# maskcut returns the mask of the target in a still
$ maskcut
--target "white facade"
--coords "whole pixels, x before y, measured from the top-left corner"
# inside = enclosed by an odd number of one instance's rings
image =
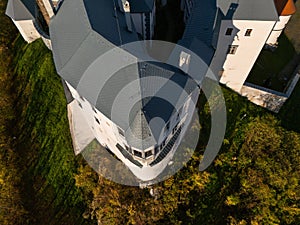
[[[39,6],[31,4],[28,4],[31,6],[25,6],[21,0],[9,0],[8,5],[6,10],[6,14],[10,17],[18,29],[22,36],[26,42],[30,43],[41,37],[48,48],[51,49],[51,42],[48,36],[39,26],[39,18],[41,18],[39,10],[37,10]],[[54,15],[52,0],[41,0],[40,5],[47,14],[49,18],[53,17]]]
[[[273,29],[272,30],[268,39],[266,42],[266,44],[273,45],[277,45],[277,40],[281,34],[289,20],[290,20],[291,16],[292,15],[287,15],[289,16],[279,16],[279,21],[277,21]]]
[[[15,21],[13,20],[14,23],[18,29],[22,36],[26,42],[30,43],[37,39],[41,37],[39,33],[36,29],[34,25],[34,20],[27,20]]]
[[[119,127],[94,107],[85,99],[79,95],[77,91],[72,86],[66,82],[67,85],[74,99],[68,106],[68,114],[75,154],[78,154],[95,138],[102,146],[107,148],[115,154],[133,173],[136,177],[144,181],[149,181],[155,178],[167,167],[173,156],[191,120],[191,116],[195,109],[195,105],[191,102],[197,102],[199,94],[199,89],[197,89],[189,95],[178,118],[177,114],[172,116],[169,122],[170,129],[159,141],[159,145],[165,143],[155,155],[155,145],[147,149],[143,150],[132,148],[128,144],[124,136],[119,131]],[[177,128],[181,127],[181,133],[182,133],[176,141],[170,152],[158,163],[154,165],[150,165],[153,160],[158,157],[164,146],[166,146],[173,135],[173,129],[176,124]],[[141,163],[143,167],[137,166],[125,157],[116,146],[116,144],[120,144],[125,150],[127,146],[134,150],[138,151],[142,153],[142,157],[136,156],[135,154],[131,154],[134,159]],[[148,152],[152,150],[152,155],[148,157],[145,156],[145,152]],[[87,132],[82,132],[84,130]]]
[[[43,4],[44,7],[50,19],[54,16],[53,5],[52,0],[42,0]]]
[[[241,89],[256,60],[260,53],[268,38],[270,33],[276,22],[272,21],[232,20],[222,20],[217,46],[215,53],[210,66],[212,70],[215,74],[220,76],[220,82],[234,90],[240,92]],[[225,32],[230,32],[228,29],[232,29],[231,34]]]

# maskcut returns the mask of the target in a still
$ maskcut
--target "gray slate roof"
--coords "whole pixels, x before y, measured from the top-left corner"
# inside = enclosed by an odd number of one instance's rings
[[[273,0],[198,0],[194,0],[191,14],[186,25],[182,39],[178,43],[191,50],[197,54],[209,65],[215,50],[211,47],[213,39],[217,38],[213,36],[218,34],[220,20],[228,19],[241,20],[251,20],[274,21],[278,21],[278,15]]]
[[[131,13],[136,13],[147,12],[151,12],[153,10],[154,4],[154,0],[128,0],[128,1],[130,4],[130,9]]]
[[[35,17],[35,0],[9,0],[7,6],[5,14],[7,15],[15,21],[28,20],[33,20]]]
[[[58,72],[64,77],[68,72],[71,79],[69,81],[75,88],[83,73],[92,62],[99,56],[116,46],[137,40],[137,34],[134,32],[127,32],[127,28],[126,21],[120,11],[114,11],[114,1],[78,0],[65,0],[56,15],[51,21],[50,26],[50,34],[53,45],[53,51],[55,64]]]
[[[222,11],[225,16],[228,15],[230,18],[231,11],[234,11],[232,18],[236,20],[247,20],[270,21],[277,21],[278,19],[278,15],[277,11],[275,7],[274,0],[217,0],[217,5]]]
[[[193,5],[191,14],[187,22],[184,33],[182,39],[177,43],[189,49],[198,55],[208,65],[209,65],[214,54],[214,50],[211,46],[213,35],[214,29],[214,25],[216,13],[217,10],[215,0],[212,1],[210,0],[199,1],[195,0]]]
[[[179,110],[185,101],[186,95],[192,92],[198,85],[181,72],[161,64],[146,63],[138,62],[136,57],[131,54],[131,59],[136,62],[121,69],[111,76],[106,66],[97,67],[97,62],[94,70],[89,67],[97,58],[116,46],[120,46],[138,40],[137,33],[128,31],[124,14],[118,10],[114,10],[115,6],[114,1],[100,0],[65,0],[56,15],[50,22],[50,35],[52,42],[54,60],[58,73],[75,88],[91,103],[95,103],[96,108],[125,131],[126,139],[133,148],[145,149],[156,144],[165,124],[173,113]],[[121,95],[122,101],[115,103],[121,92],[128,84],[130,87],[125,95]],[[112,58],[111,67],[117,62],[121,62],[124,55],[119,58]],[[93,76],[93,79],[88,79],[82,82],[82,75]],[[166,100],[172,103],[166,104]],[[102,84],[106,85],[99,89]],[[87,73],[88,68],[92,70]],[[140,101],[135,102],[136,98]],[[180,91],[177,86],[181,87]]]
[[[58,73],[92,103],[105,115],[125,131],[126,139],[133,148],[145,149],[156,144],[166,123],[170,118],[184,103],[187,95],[197,88],[201,78],[196,74],[192,74],[192,79],[187,75],[175,69],[162,64],[138,62],[138,56],[131,52],[128,56],[134,63],[119,70],[112,75],[108,74],[109,67],[122,61],[122,58],[114,58],[106,65],[99,68],[94,61],[100,56],[117,46],[122,46],[127,43],[137,41],[138,37],[135,31],[128,31],[125,16],[118,8],[117,0],[65,0],[56,15],[50,22],[50,33],[55,63]],[[194,1],[191,17],[188,22],[182,40],[178,43],[188,48],[201,57],[204,62],[209,65],[215,51],[211,46],[214,33],[220,28],[215,21],[216,14],[219,19],[226,19],[230,17],[237,19],[276,20],[277,15],[273,0],[266,0],[262,1],[254,0],[250,1],[242,0],[233,5],[231,0]],[[154,0],[130,0],[131,10],[135,12],[152,10]],[[83,75],[92,77],[83,83],[81,79]],[[193,65],[193,57],[190,64]],[[127,88],[127,92],[121,92]]]
[[[208,65],[209,65],[213,56],[215,51],[212,47],[213,44],[217,39],[219,32],[221,20],[231,19],[238,20],[251,20],[274,21],[278,21],[278,15],[273,0],[198,0],[194,0],[192,9],[191,10],[191,14],[186,24],[185,30],[182,39],[177,43],[189,49],[196,54]]]

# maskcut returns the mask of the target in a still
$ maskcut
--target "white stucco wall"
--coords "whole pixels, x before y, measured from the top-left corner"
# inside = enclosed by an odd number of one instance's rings
[[[97,139],[102,146],[107,146],[118,158],[124,162],[127,167],[139,178],[143,180],[149,180],[153,179],[159,175],[169,163],[173,156],[181,140],[182,136],[180,136],[170,152],[161,162],[153,166],[146,166],[146,165],[142,168],[136,166],[123,156],[121,152],[117,149],[116,144],[118,143],[122,145],[127,144],[125,138],[119,135],[117,127],[118,126],[96,109],[96,113],[93,108],[87,100],[83,100],[78,93],[70,84],[66,82],[75,100],[71,104],[77,104],[76,109],[81,110],[80,114],[83,116],[89,128],[85,134],[86,126],[83,126],[80,132],[80,127],[79,127],[83,120],[81,117],[79,121],[75,121],[76,118],[74,116],[71,124],[70,122],[70,126],[76,126],[76,135],[79,136],[81,132],[82,136],[76,141],[77,145],[76,154],[79,154],[78,146],[84,146],[85,139],[86,140],[91,140],[90,136],[91,136],[90,132],[92,132],[92,136]],[[184,133],[188,126],[192,117],[193,113],[195,109],[195,105],[190,103],[197,102],[199,94],[199,89],[196,89],[188,98],[181,115],[180,120],[185,123],[182,128],[182,132]],[[177,123],[176,119],[178,114],[174,115],[171,119],[171,127]],[[99,120],[100,124],[96,123],[95,117]],[[172,137],[170,135],[166,142]],[[71,127],[72,129],[74,134],[74,128]],[[69,114],[73,114],[70,111]],[[80,102],[81,108],[79,105]],[[76,106],[72,106],[73,108]]]
[[[268,44],[275,45],[277,42],[278,37],[279,37],[289,20],[290,20],[291,16],[291,15],[287,16],[281,16],[279,17],[279,21],[277,22],[276,23],[266,43]]]
[[[18,29],[22,36],[26,42],[30,43],[39,38],[40,38],[40,34],[37,31],[33,23],[33,20],[29,20],[15,21],[13,20],[14,23]]]
[[[91,129],[86,122],[85,118],[83,114],[82,110],[79,106],[76,100],[73,100],[72,102],[67,105],[68,115],[69,124],[71,136],[72,138],[73,147],[75,154],[76,155],[80,154],[82,150],[86,148],[94,139],[95,138],[91,130]]]
[[[48,39],[42,36],[41,35],[42,40],[48,49],[52,51],[52,44],[51,39]]]
[[[76,101],[82,105],[82,111],[85,118],[95,137],[103,146],[107,146],[106,145],[110,148],[117,144],[118,143],[122,144],[122,143],[117,132],[117,126],[109,119],[106,116],[96,109],[96,113],[93,109],[93,107],[87,100],[83,100],[78,93],[71,85],[67,83],[68,86],[72,94]],[[100,124],[98,124],[95,118],[99,120]]]
[[[52,0],[42,0],[42,1],[47,12],[49,16],[49,18],[52,18],[54,15]]]
[[[236,91],[239,92],[243,85],[266,41],[276,21],[261,21],[239,20],[223,20],[221,24],[220,32],[216,51],[211,64],[211,69],[216,75],[220,74],[220,82],[226,85]],[[229,44],[238,46],[235,54],[227,54]],[[232,35],[230,36],[225,35],[227,28],[233,28]],[[245,36],[246,29],[252,29],[251,36]]]

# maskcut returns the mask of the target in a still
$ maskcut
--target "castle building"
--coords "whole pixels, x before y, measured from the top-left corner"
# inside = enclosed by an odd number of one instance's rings
[[[183,38],[186,36],[195,37],[195,30],[199,30],[198,39],[202,41],[213,50],[213,57],[210,63],[210,68],[215,75],[219,76],[220,82],[240,94],[246,97],[251,101],[272,111],[278,112],[280,108],[289,96],[300,76],[296,75],[284,93],[280,93],[267,88],[246,82],[247,78],[259,55],[264,47],[272,47],[277,45],[277,40],[285,27],[291,16],[296,10],[293,0],[263,0],[265,1],[254,0],[250,1],[244,0],[235,1],[229,0],[198,1],[194,0],[182,0],[181,8],[184,12],[184,18],[186,26]]]
[[[258,104],[263,105],[264,99],[257,98],[261,90],[248,87],[245,81],[260,52],[265,45],[276,45],[277,39],[291,16],[295,11],[293,0],[202,0],[181,0],[181,8],[184,13],[185,30],[178,44],[189,50],[185,51],[173,51],[172,56],[177,59],[179,69],[160,63],[149,62],[141,60],[139,55],[125,48],[126,44],[141,40],[151,40],[154,34],[155,20],[155,0],[67,0],[56,2],[41,0],[42,4],[36,4],[34,0],[9,0],[6,13],[14,22],[27,42],[32,42],[40,36],[52,51],[57,72],[62,78],[68,104],[68,113],[75,154],[80,154],[94,139],[98,142],[126,165],[139,180],[148,181],[156,178],[169,164],[191,120],[200,91],[202,78],[209,70],[194,73],[192,65],[196,63],[193,53],[197,54],[213,73],[219,76],[220,82]],[[98,58],[111,51],[113,63]],[[115,65],[126,65],[122,69],[114,71]]]

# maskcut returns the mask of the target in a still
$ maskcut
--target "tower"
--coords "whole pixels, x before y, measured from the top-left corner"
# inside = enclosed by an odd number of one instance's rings
[[[275,5],[279,16],[279,20],[278,20],[273,28],[267,41],[266,40],[266,44],[272,46],[276,46],[277,44],[277,40],[280,35],[293,14],[296,12],[296,8],[293,0],[275,0]]]

